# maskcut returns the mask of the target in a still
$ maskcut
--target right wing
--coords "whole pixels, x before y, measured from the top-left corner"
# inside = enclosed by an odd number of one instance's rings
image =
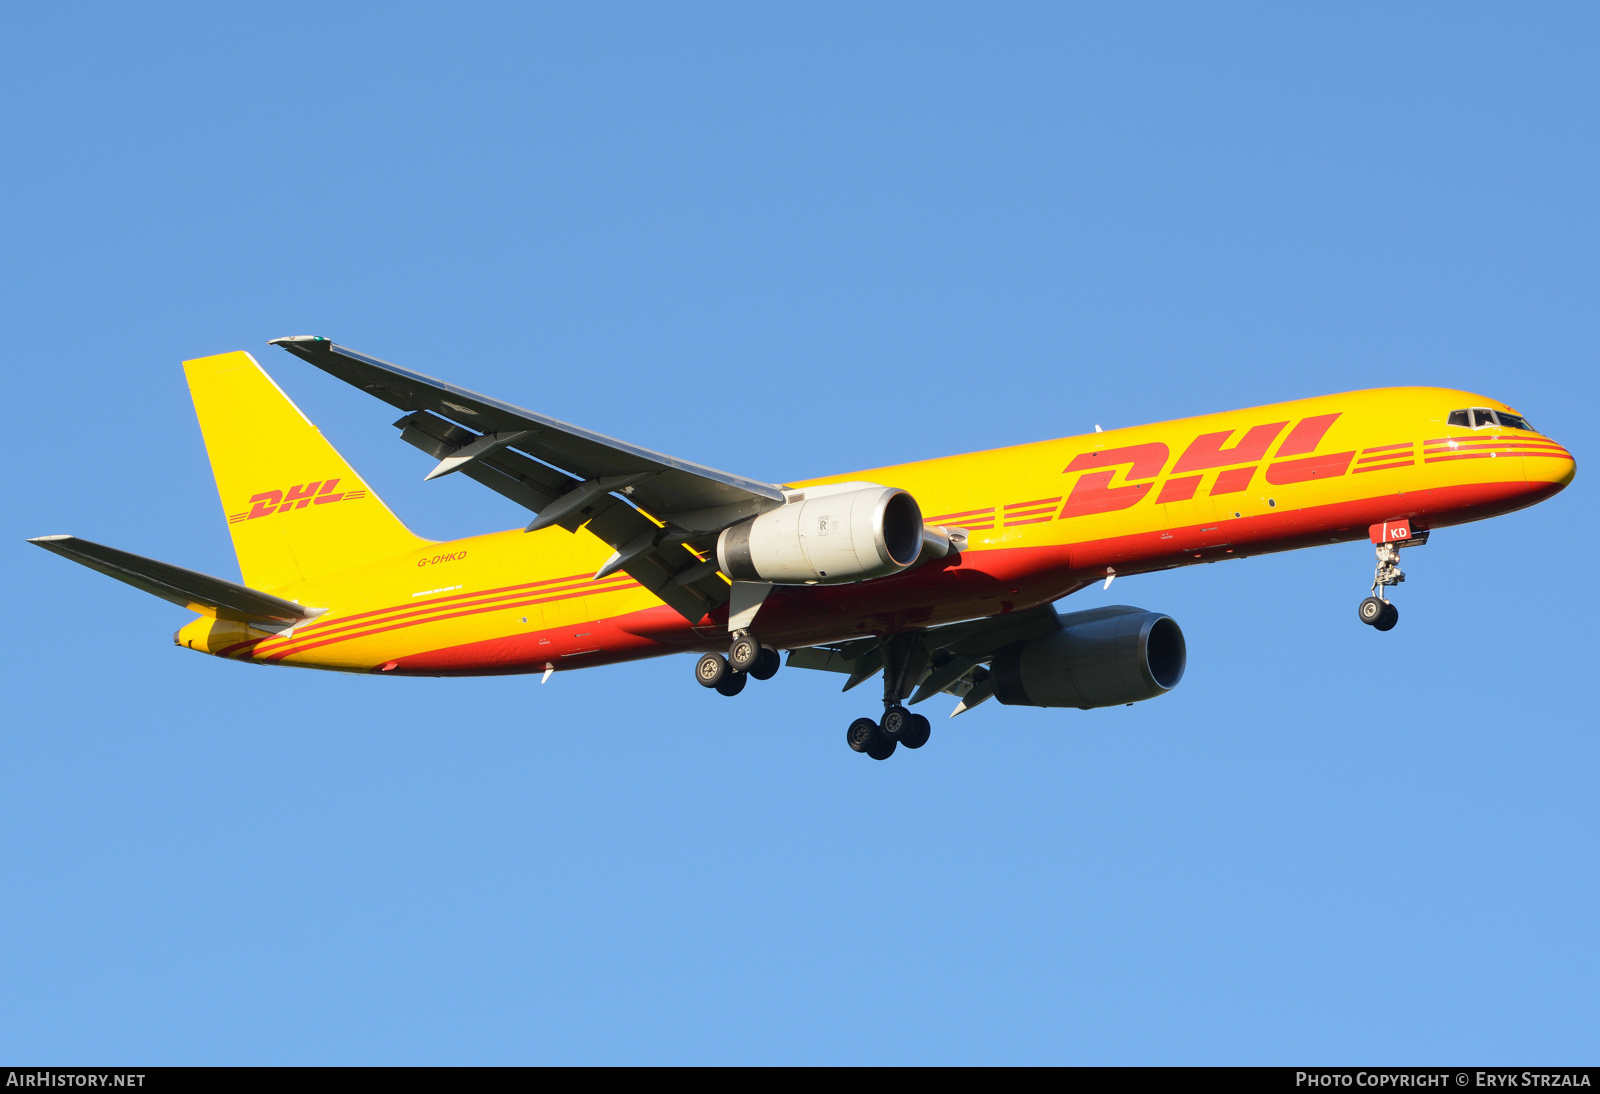
[[[367,356],[320,338],[302,336],[272,340],[289,352],[408,413],[397,423],[403,439],[441,461],[428,478],[460,472],[539,514],[527,530],[557,525],[571,531],[587,528],[615,550],[597,577],[622,569],[693,623],[728,599],[728,583],[718,574],[712,548],[718,530],[786,503],[781,487],[736,476],[619,441]]]
[[[986,665],[1002,648],[1052,632],[1062,626],[1053,605],[1047,604],[1018,612],[886,636],[869,636],[836,645],[792,649],[786,664],[794,667],[836,672],[849,675],[843,690],[851,689],[889,666],[897,678],[890,686],[897,700],[909,697],[912,705],[943,692],[962,699],[950,717],[972,708],[992,696],[995,684]]]

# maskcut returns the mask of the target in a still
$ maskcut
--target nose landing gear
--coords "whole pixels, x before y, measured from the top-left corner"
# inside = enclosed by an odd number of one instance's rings
[[[1374,543],[1377,562],[1371,594],[1358,605],[1358,616],[1361,621],[1379,631],[1390,631],[1398,622],[1399,614],[1397,608],[1387,599],[1386,590],[1405,581],[1405,574],[1399,567],[1400,550],[1402,546],[1424,545],[1429,535],[1426,530],[1412,530],[1409,520],[1372,525],[1369,531],[1370,540]]]

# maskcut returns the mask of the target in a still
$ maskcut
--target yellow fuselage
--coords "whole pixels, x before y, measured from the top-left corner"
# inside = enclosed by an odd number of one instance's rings
[[[1102,578],[1367,537],[1371,524],[1408,518],[1418,528],[1436,528],[1504,513],[1546,499],[1571,481],[1576,465],[1564,447],[1538,433],[1498,427],[1473,428],[1446,424],[1450,411],[1469,407],[1510,408],[1478,395],[1440,388],[1392,388],[1347,393],[808,480],[792,486],[863,480],[906,489],[918,500],[928,523],[968,530],[968,549],[895,576],[852,585],[779,588],[762,608],[753,630],[768,646],[790,648],[1004,613],[1054,600]],[[329,669],[428,675],[487,674],[561,670],[685,650],[722,648],[727,640],[725,608],[693,625],[624,574],[590,579],[612,550],[593,536],[553,528],[529,534],[516,530],[433,544],[342,572],[264,591],[328,610],[287,634],[271,634],[204,617],[177,633],[180,645],[232,658]],[[294,510],[269,519],[295,520]]]

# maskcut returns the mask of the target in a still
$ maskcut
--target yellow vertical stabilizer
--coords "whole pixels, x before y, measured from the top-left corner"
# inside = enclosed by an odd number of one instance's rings
[[[428,543],[408,530],[247,352],[235,352],[183,362],[187,378],[245,584],[266,591],[398,554]]]

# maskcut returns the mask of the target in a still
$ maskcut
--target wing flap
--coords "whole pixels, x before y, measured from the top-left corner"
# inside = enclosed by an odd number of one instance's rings
[[[579,484],[579,480],[507,449],[501,449],[463,465],[457,472],[484,485],[534,512],[540,512]],[[478,442],[480,436],[426,410],[405,416],[394,424],[401,430],[401,439],[440,461],[448,460],[453,454]],[[572,524],[567,530],[574,531],[580,524]]]
[[[697,625],[710,610],[727,601],[729,585],[715,572],[681,584],[673,580],[679,575],[701,564],[701,558],[689,550],[686,543],[639,511],[614,498],[606,497],[608,504],[587,520],[587,529],[621,554],[644,537],[653,545],[616,566],[691,622]]]
[[[694,624],[699,622],[707,612],[728,600],[728,585],[712,568],[679,582],[691,570],[705,568],[700,556],[690,551],[685,541],[611,494],[601,493],[555,522],[570,533],[585,528],[618,552],[647,535],[652,539],[651,549],[616,566]],[[583,485],[577,478],[502,447],[461,466],[456,473],[465,475],[538,514]],[[395,423],[404,440],[440,461],[479,442],[481,436],[430,412],[422,411],[408,415]]]

